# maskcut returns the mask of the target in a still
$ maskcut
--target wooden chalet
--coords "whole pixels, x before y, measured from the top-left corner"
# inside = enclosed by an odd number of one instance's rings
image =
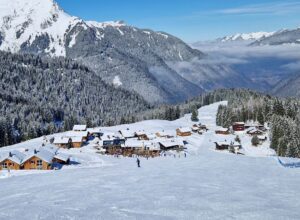
[[[186,127],[187,128],[180,128],[176,129],[176,132],[177,136],[186,137],[187,136],[191,136],[192,134],[192,130],[190,128]]]
[[[31,169],[38,170],[48,170],[52,169],[52,165],[54,157],[54,154],[46,150],[41,150],[35,150],[28,152],[22,162],[23,169],[28,170],[33,170]]]
[[[102,129],[96,128],[90,128],[88,129],[87,130],[88,134],[91,136],[96,138],[96,137],[100,138],[105,134],[100,130]]]
[[[234,122],[232,126],[233,130],[233,131],[237,132],[240,131],[244,131],[245,129],[245,123],[243,122],[235,122],[235,124]]]
[[[123,138],[127,140],[127,139],[134,138],[136,137],[135,132],[133,132],[128,129],[124,130],[120,130],[119,132],[122,136]]]
[[[125,145],[125,139],[113,138],[115,139],[102,139],[102,146],[101,146],[105,151],[106,154],[114,155],[119,154],[121,155],[122,153],[122,146]]]
[[[73,127],[73,131],[87,131],[87,125],[74,125]]]
[[[248,131],[247,130],[247,134],[251,135],[249,136],[253,136],[257,135],[257,136],[265,134],[264,133],[264,132],[260,130],[255,128],[256,129],[252,129]]]
[[[230,145],[230,143],[228,142],[215,142],[216,148],[216,150],[228,150]]]
[[[139,138],[137,139],[140,140],[149,140],[147,133],[143,131],[137,131],[139,132],[135,132],[135,137]]]
[[[71,137],[71,146],[74,148],[81,148],[83,144],[84,137],[80,136],[74,136],[76,137]]]
[[[159,142],[160,148],[160,149],[165,151],[170,150],[183,150],[184,145],[183,142],[179,141],[171,140],[169,141],[163,141]]]
[[[0,170],[19,170],[23,168],[22,163],[22,161],[25,156],[26,155],[22,153],[17,151],[13,151],[5,154],[0,157]]]
[[[157,137],[162,138],[173,138],[174,137],[171,133],[163,131],[159,131],[161,132],[157,132],[156,135]]]
[[[148,141],[141,141],[133,139],[126,141],[125,145],[123,146],[122,147],[122,155],[125,156],[131,157],[134,155],[136,155],[144,157],[156,157],[160,155],[160,147],[156,144],[152,142]]]
[[[229,135],[230,133],[229,129],[227,128],[220,128],[216,130],[215,133],[218,134],[225,135]]]
[[[65,148],[68,149],[72,147],[72,139],[69,137],[55,137],[54,141],[53,142],[54,145],[61,148]]]

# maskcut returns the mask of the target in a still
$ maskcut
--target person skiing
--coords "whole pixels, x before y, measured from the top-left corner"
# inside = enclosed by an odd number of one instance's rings
[[[137,161],[137,166],[140,167],[140,161],[138,157],[137,159],[136,163]]]

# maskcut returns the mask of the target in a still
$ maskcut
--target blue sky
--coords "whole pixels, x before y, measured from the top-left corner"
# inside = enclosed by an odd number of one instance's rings
[[[149,28],[158,31],[164,31],[179,37],[188,42],[193,42],[199,40],[207,40],[231,34],[242,32],[265,31],[273,31],[285,28],[295,28],[300,26],[300,0],[277,1],[267,0],[176,0],[56,0],[66,12],[80,17],[86,20],[106,21],[115,20],[124,20],[127,24],[143,28]]]

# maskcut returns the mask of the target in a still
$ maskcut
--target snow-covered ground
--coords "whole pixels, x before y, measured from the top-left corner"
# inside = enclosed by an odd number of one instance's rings
[[[188,142],[188,157],[181,155],[161,157],[153,159],[141,159],[141,168],[137,168],[135,158],[119,158],[97,154],[92,143],[80,149],[65,150],[80,164],[67,166],[60,170],[50,171],[12,171],[9,175],[4,171],[0,172],[0,219],[147,219],[299,219],[300,195],[300,169],[285,168],[278,163],[276,157],[272,157],[273,151],[268,148],[268,142],[257,148],[251,146],[250,142],[251,138],[246,135],[240,135],[246,156],[214,151],[214,141],[231,141],[236,136],[224,136],[215,134],[215,116],[219,102],[202,108],[199,111],[200,122],[207,125],[210,130],[202,136],[195,134],[184,139]],[[107,128],[101,130],[114,132],[128,128],[135,131],[144,130],[148,132],[166,131],[175,134],[175,128],[191,126],[190,114],[180,119],[172,122],[157,120],[145,121],[129,125],[123,125]],[[1,152],[13,149],[32,148],[42,143],[42,138],[1,149]]]

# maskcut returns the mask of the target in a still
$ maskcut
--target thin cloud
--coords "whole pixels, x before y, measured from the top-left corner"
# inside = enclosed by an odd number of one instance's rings
[[[230,15],[247,15],[268,14],[274,14],[272,15],[278,14],[299,13],[300,7],[300,2],[286,2],[284,3],[280,2],[277,2],[273,3],[269,3],[261,4],[249,5],[240,7],[232,8],[228,8],[215,11],[215,13],[219,14]]]

